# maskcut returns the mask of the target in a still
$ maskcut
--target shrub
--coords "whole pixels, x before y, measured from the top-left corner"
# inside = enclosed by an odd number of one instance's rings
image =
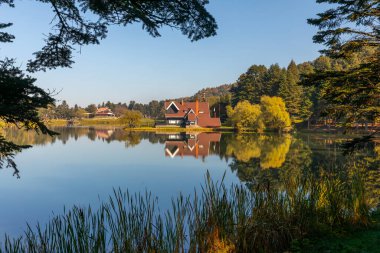
[[[119,120],[121,124],[126,125],[126,127],[130,128],[134,128],[140,126],[143,117],[141,113],[139,111],[131,110],[127,110],[124,114]]]

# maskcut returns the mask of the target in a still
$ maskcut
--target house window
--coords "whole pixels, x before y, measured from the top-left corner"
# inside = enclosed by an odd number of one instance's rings
[[[168,120],[168,123],[171,124],[180,124],[183,122],[180,120]]]

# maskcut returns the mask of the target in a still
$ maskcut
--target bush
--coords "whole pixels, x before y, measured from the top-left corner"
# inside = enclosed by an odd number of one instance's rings
[[[143,117],[141,113],[139,111],[131,110],[127,110],[124,114],[119,120],[121,124],[126,125],[126,127],[130,128],[134,128],[140,126]]]

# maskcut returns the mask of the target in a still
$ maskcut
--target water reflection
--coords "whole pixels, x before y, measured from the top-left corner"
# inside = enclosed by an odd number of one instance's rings
[[[149,143],[162,145],[163,156],[170,158],[181,158],[188,157],[205,161],[208,156],[218,156],[221,160],[225,160],[232,172],[236,173],[241,182],[252,188],[264,183],[280,190],[299,187],[300,180],[304,180],[305,175],[313,175],[313,180],[322,187],[326,187],[321,179],[328,177],[333,178],[338,177],[339,181],[349,182],[359,169],[363,179],[367,197],[371,203],[380,203],[380,141],[368,144],[364,149],[348,156],[343,156],[340,144],[347,140],[347,136],[324,135],[318,134],[300,135],[296,136],[286,135],[224,134],[218,133],[174,133],[166,134],[162,133],[125,131],[117,128],[73,128],[61,127],[53,129],[61,134],[53,137],[43,135],[39,135],[33,132],[20,131],[10,128],[3,130],[6,138],[18,144],[39,146],[53,144],[58,141],[64,144],[70,141],[76,141],[80,138],[87,138],[92,141],[101,141],[106,143],[117,142],[122,142],[126,148],[133,148],[145,141]]]
[[[143,192],[146,188],[159,197],[162,211],[171,207],[171,199],[179,192],[191,194],[195,187],[199,187],[207,170],[221,177],[226,172],[226,187],[232,182],[240,183],[265,200],[254,210],[261,212],[269,223],[281,215],[280,208],[284,208],[284,212],[299,213],[299,217],[310,214],[319,213],[321,218],[328,219],[333,225],[346,221],[345,217],[362,220],[368,209],[375,209],[380,204],[380,142],[370,143],[362,150],[343,157],[340,144],[347,140],[347,136],[312,134],[284,135],[269,135],[218,133],[189,133],[169,134],[149,132],[136,132],[113,128],[70,128],[64,127],[53,129],[61,134],[53,137],[12,129],[4,129],[4,136],[15,143],[36,146],[21,155],[19,160],[22,179],[16,183],[0,174],[2,192],[12,192],[12,194],[3,194],[2,201],[4,207],[0,212],[0,229],[12,230],[21,222],[45,219],[51,210],[60,211],[63,205],[75,203],[85,204],[93,196],[93,203],[98,204],[98,194],[108,196],[112,188],[121,186],[134,192]],[[13,202],[14,196],[21,201]]]
[[[208,133],[166,133],[143,132],[125,131],[119,128],[57,127],[53,129],[61,134],[53,137],[36,133],[32,131],[20,131],[14,128],[3,129],[3,133],[6,138],[20,145],[44,146],[58,142],[65,144],[69,141],[76,141],[80,138],[87,138],[92,141],[102,141],[108,143],[115,142],[124,142],[126,148],[135,147],[145,140],[152,144],[163,144],[164,156],[173,158],[186,156],[205,159],[209,155],[217,155],[228,162],[232,158],[233,167],[238,167],[243,163],[260,170],[281,169],[289,167],[317,167],[328,162],[330,166],[335,165],[341,165],[345,163],[348,157],[343,156],[340,145],[348,139],[337,136],[315,134],[294,136],[288,135],[271,135]],[[380,141],[373,143],[368,143],[364,149],[350,156],[355,160],[366,161],[371,164],[379,161],[380,153]]]
[[[211,154],[219,154],[220,152],[219,145],[221,137],[221,133],[194,133],[190,134],[182,133],[176,134],[169,134],[164,137],[166,138],[165,145],[165,156],[173,158],[177,156],[178,157],[190,156],[196,158],[196,159],[200,158],[204,159]]]

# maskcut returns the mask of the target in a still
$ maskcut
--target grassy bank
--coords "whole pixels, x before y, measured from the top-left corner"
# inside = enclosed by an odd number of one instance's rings
[[[172,133],[185,132],[232,132],[235,130],[234,129],[230,127],[210,128],[203,128],[199,127],[195,128],[173,127],[138,127],[136,128],[123,128],[127,131],[134,131],[153,132],[168,132]]]
[[[151,252],[192,252],[282,252],[289,250],[300,252],[322,245],[323,239],[313,242],[313,235],[341,233],[355,228],[368,244],[375,244],[378,233],[378,224],[371,222],[371,213],[363,198],[361,184],[355,175],[349,183],[350,187],[342,187],[345,183],[337,177],[323,176],[317,183],[312,176],[294,178],[293,182],[280,191],[270,187],[268,183],[259,184],[249,189],[243,186],[233,186],[228,188],[222,183],[212,182],[209,175],[201,191],[190,197],[179,195],[172,203],[172,207],[165,212],[158,210],[158,200],[150,193],[133,195],[116,189],[113,195],[96,210],[91,208],[75,207],[61,215],[54,217],[46,226],[28,227],[23,237],[13,239],[8,237],[2,245],[2,252]],[[332,243],[338,243],[337,240],[331,242],[327,240],[326,244],[333,247]],[[373,231],[373,236],[367,237]]]
[[[74,120],[74,125],[77,126],[110,126],[123,127],[124,125],[125,124],[121,124],[118,118],[85,118],[87,119],[82,119]],[[68,124],[68,120],[60,119],[55,119],[47,121],[46,120],[47,125],[52,126],[65,126]],[[149,127],[154,126],[154,121],[153,119],[143,118],[141,121],[141,126],[145,127]]]
[[[294,252],[310,253],[331,252],[368,252],[380,252],[380,213],[377,213],[372,216],[373,220],[372,224],[368,227],[356,229],[346,229],[346,230],[333,233],[329,232],[322,234],[317,234],[301,240],[296,240],[292,242],[291,251]]]

